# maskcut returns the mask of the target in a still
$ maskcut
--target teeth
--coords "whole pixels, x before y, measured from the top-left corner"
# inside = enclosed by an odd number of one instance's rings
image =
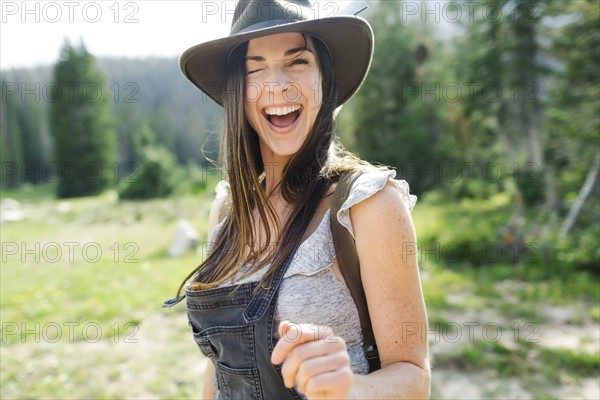
[[[288,114],[296,111],[300,109],[300,105],[293,105],[295,106],[277,107],[268,107],[265,109],[265,113],[269,115],[279,115],[279,116]]]

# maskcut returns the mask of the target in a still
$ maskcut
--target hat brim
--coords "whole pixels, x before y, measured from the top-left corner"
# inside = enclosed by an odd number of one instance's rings
[[[331,53],[335,79],[337,84],[339,105],[343,104],[358,90],[365,78],[371,63],[373,51],[373,32],[368,22],[357,16],[338,16],[327,18],[287,23],[268,27],[234,35],[200,44],[187,49],[180,58],[180,67],[185,76],[195,85],[217,103],[223,105],[222,91],[228,69],[228,59],[231,51],[239,45],[254,38],[287,32],[297,32],[312,35],[322,40],[326,45]]]

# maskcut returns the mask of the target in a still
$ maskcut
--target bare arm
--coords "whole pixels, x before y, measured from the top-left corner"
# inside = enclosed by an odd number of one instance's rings
[[[366,376],[355,375],[350,393],[350,398],[398,398],[425,399],[429,397],[430,385],[430,373],[427,334],[427,318],[417,263],[416,246],[416,236],[411,215],[396,189],[388,183],[382,191],[351,208],[351,217],[356,237],[357,249],[361,264],[361,276],[366,296],[373,328],[381,360],[381,369]]]
[[[218,192],[211,206],[208,219],[208,237],[210,241],[212,238],[213,232],[219,221],[219,214],[222,207],[226,200],[226,195]]]
[[[216,395],[216,389],[214,380],[215,374],[215,370],[213,362],[208,361],[204,374],[203,384],[202,399],[209,400],[213,400]]]
[[[215,376],[215,370],[213,362],[209,360],[206,367],[204,374],[203,382],[202,399],[211,400],[215,398],[217,391],[214,378]],[[209,240],[212,240],[212,236],[215,228],[218,223],[219,212],[224,202],[224,198],[220,198],[217,196],[213,202],[210,210],[208,222],[208,236]]]

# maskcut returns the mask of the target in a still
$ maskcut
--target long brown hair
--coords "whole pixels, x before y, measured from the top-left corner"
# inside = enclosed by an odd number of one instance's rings
[[[206,260],[191,272],[180,286],[178,296],[186,282],[192,277],[203,288],[216,287],[236,276],[246,264],[252,265],[240,278],[250,276],[270,263],[259,286],[269,287],[274,274],[291,254],[300,241],[318,206],[331,184],[336,181],[341,173],[366,164],[343,149],[336,140],[334,114],[337,107],[337,97],[335,80],[330,54],[324,43],[317,38],[311,37],[322,78],[323,101],[313,127],[298,152],[294,154],[285,167],[280,185],[283,199],[293,206],[291,214],[284,227],[276,226],[278,248],[269,245],[271,241],[269,221],[279,221],[264,189],[265,169],[261,155],[258,136],[247,120],[244,109],[247,42],[235,49],[230,57],[228,78],[225,85],[224,108],[225,123],[221,146],[221,165],[225,165],[231,192],[230,202],[223,224],[211,246]],[[253,211],[256,207],[267,236],[264,244],[254,248],[254,227]],[[309,40],[305,34],[305,41]]]

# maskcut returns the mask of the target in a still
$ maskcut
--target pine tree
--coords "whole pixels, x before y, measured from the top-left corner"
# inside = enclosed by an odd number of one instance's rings
[[[425,64],[431,52],[429,41],[428,26],[406,22],[402,12],[402,6],[394,1],[383,1],[378,3],[369,19],[373,27],[376,39],[374,56],[369,74],[363,86],[352,101],[354,138],[354,149],[362,158],[397,168],[400,176],[408,181],[414,193],[420,194],[433,185],[439,184],[440,175],[436,176],[436,168],[446,160],[441,144],[447,134],[442,127],[440,113],[443,107],[439,88],[425,73]],[[435,171],[427,176],[423,171]],[[424,90],[431,93],[425,95]]]
[[[2,117],[0,121],[0,161],[2,165],[2,188],[11,188],[18,187],[22,182],[20,170],[22,165],[22,144],[18,121],[18,100],[13,96],[7,95],[5,101],[3,100],[0,105],[0,113]],[[8,83],[2,80],[2,89]]]
[[[546,184],[548,173],[543,155],[543,142],[542,125],[544,117],[541,94],[545,91],[544,75],[548,72],[540,60],[546,57],[545,50],[541,44],[542,32],[541,20],[546,10],[546,5],[540,0],[485,0],[475,6],[475,21],[470,24],[460,47],[459,58],[464,61],[461,67],[464,81],[469,82],[472,89],[464,101],[465,116],[468,120],[473,143],[484,144],[476,156],[481,164],[492,158],[508,179],[504,183],[514,198],[513,216],[510,226],[516,237],[521,238],[540,227],[527,227],[527,210],[534,207],[541,208],[547,199]]]
[[[54,69],[54,82],[56,83],[50,96],[54,100],[50,105],[50,127],[54,138],[55,160],[61,172],[58,188],[58,197],[73,197],[97,194],[113,183],[113,174],[110,169],[116,158],[116,136],[110,113],[109,96],[105,84],[105,78],[96,65],[95,59],[85,48],[82,43],[77,49],[67,42],[62,49],[60,59]]]

